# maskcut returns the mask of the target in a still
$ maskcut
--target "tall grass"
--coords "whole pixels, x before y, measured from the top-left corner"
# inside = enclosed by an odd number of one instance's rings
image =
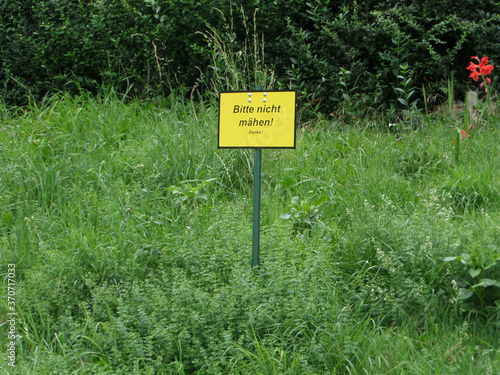
[[[332,122],[299,129],[297,150],[267,150],[263,151],[261,267],[251,271],[251,159],[248,152],[216,149],[217,110],[212,104],[187,102],[176,96],[154,103],[126,102],[111,92],[102,98],[57,96],[22,113],[3,111],[0,137],[0,230],[2,293],[5,297],[7,264],[16,264],[18,325],[17,374],[62,373],[360,373],[493,373],[500,364],[498,291],[491,285],[488,305],[460,299],[459,265],[442,260],[479,247],[496,256],[500,248],[498,173],[499,158],[498,123],[478,128],[462,147],[460,164],[454,163],[452,141],[461,117],[434,117],[429,127],[417,132],[410,129],[392,133],[362,122],[342,130]],[[292,197],[308,202],[326,196],[310,232],[294,231],[293,222],[279,217],[290,210]],[[6,348],[5,321],[8,301],[2,297],[0,305],[2,324],[1,348]],[[499,264],[489,269],[489,278],[500,280]],[[3,354],[0,367],[9,370]]]
[[[257,86],[267,90],[276,88],[277,84],[273,67],[266,64],[264,36],[257,34],[257,14],[260,9],[256,8],[253,14],[251,26],[244,22],[243,26],[245,33],[243,48],[237,40],[232,13],[229,20],[225,19],[224,34],[213,28],[203,35],[209,47],[212,61],[210,66],[211,72],[208,77],[203,77],[200,83],[206,84],[215,95],[222,91],[234,91],[255,90]],[[248,19],[242,6],[238,10],[242,15],[243,20]]]

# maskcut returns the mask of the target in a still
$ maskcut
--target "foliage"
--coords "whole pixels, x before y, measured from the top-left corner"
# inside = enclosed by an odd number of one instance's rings
[[[255,0],[244,2],[214,0],[198,1],[134,0],[70,1],[66,0],[36,1],[2,1],[0,8],[0,75],[2,100],[11,105],[25,105],[34,100],[39,102],[49,93],[60,90],[76,94],[82,90],[101,95],[108,86],[126,95],[148,98],[179,91],[185,94],[210,94],[213,90],[242,88],[246,85],[293,88],[298,91],[304,121],[331,115],[352,118],[352,114],[371,115],[390,110],[403,97],[392,89],[401,66],[409,66],[408,74],[403,82],[410,80],[414,88],[425,88],[427,97],[417,105],[438,104],[445,99],[447,82],[451,74],[455,74],[457,96],[463,97],[466,74],[461,67],[473,54],[488,55],[493,62],[498,61],[499,5],[495,2],[453,1],[449,6],[433,1],[340,1],[315,0],[309,2],[290,0],[284,2]],[[414,93],[412,103],[419,98]]]
[[[224,18],[224,33],[210,26],[203,36],[206,41],[211,58],[210,70],[207,74],[208,88],[218,99],[218,94],[223,91],[234,91],[251,90],[259,87],[265,89],[272,89],[275,84],[274,72],[265,63],[264,41],[256,32],[258,8],[254,10],[252,22],[253,29],[247,24],[245,11],[242,6],[238,11],[243,20],[244,30],[244,42],[238,41],[235,26],[232,18],[230,24]]]
[[[411,70],[408,65],[400,65],[400,73],[401,74],[397,75],[398,85],[393,87],[393,89],[397,95],[397,100],[401,108],[401,115],[403,116],[403,120],[408,120],[413,127],[415,127],[415,122],[419,123],[418,122],[417,115],[422,111],[418,109],[418,103],[419,99],[411,98],[416,94],[416,90],[413,86],[412,81],[413,72]]]
[[[196,32],[205,27],[206,22],[218,27],[219,23],[218,11],[205,4],[188,0],[174,3],[169,1],[106,0],[102,1],[77,1],[58,0],[54,1],[2,1],[0,25],[3,30],[0,53],[3,63],[0,77],[4,83],[2,97],[8,102],[14,104],[24,104],[23,98],[30,96],[39,101],[48,91],[61,90],[77,93],[81,88],[97,94],[104,87],[110,86],[122,93],[129,93],[144,96],[166,94],[173,88],[192,85],[199,76],[199,68],[191,61],[198,61],[203,68],[208,63],[207,56],[195,46],[201,46],[203,38]]]
[[[497,289],[490,280],[498,280],[499,217],[500,197],[498,193],[499,133],[496,120],[476,130],[458,166],[454,161],[449,141],[462,121],[462,114],[430,115],[430,125],[422,129],[403,128],[397,133],[389,132],[384,124],[367,124],[364,118],[343,129],[325,120],[299,130],[296,150],[264,150],[262,161],[261,266],[251,268],[251,153],[240,150],[216,150],[217,110],[204,102],[186,101],[180,96],[144,101],[129,100],[111,90],[97,97],[58,94],[17,112],[0,107],[0,179],[0,294],[6,296],[8,264],[15,264],[18,343],[15,372],[25,374],[56,373],[138,374],[181,373],[389,373],[395,369],[410,373],[492,373],[499,367],[498,335],[500,320]],[[305,242],[289,235],[293,221],[313,227]],[[459,300],[461,286],[483,297],[484,310],[477,295]],[[1,321],[0,346],[7,348],[6,324]],[[7,316],[7,299],[0,298],[0,318]],[[470,314],[467,304],[473,302],[481,314]],[[2,355],[0,369],[11,371]],[[484,198],[474,202],[475,193]],[[287,211],[288,221],[279,217]]]
[[[498,4],[483,2],[479,5],[468,1],[453,2],[450,8],[432,1],[402,2],[384,1],[380,2],[366,1],[345,2],[337,8],[328,1],[317,0],[309,3],[309,9],[302,24],[291,22],[289,26],[290,37],[286,39],[289,47],[286,51],[293,61],[300,61],[294,76],[302,78],[291,82],[299,88],[304,82],[309,84],[300,91],[315,92],[319,90],[322,107],[331,111],[335,106],[333,93],[338,84],[337,73],[345,67],[352,73],[348,85],[357,88],[351,105],[368,95],[368,109],[377,108],[385,102],[395,102],[397,97],[391,89],[394,76],[399,74],[399,66],[407,64],[414,72],[410,77],[415,87],[424,87],[431,98],[438,98],[450,74],[454,72],[457,79],[462,80],[466,77],[460,67],[470,58],[471,52],[478,48],[493,52],[497,46],[498,27],[488,24],[488,19],[498,26]]]
[[[485,248],[477,243],[473,243],[469,252],[463,254],[458,256],[446,257],[443,261],[448,262],[459,261],[461,264],[454,280],[459,290],[458,299],[463,300],[468,300],[467,308],[472,310],[479,309],[484,313],[487,308],[494,307],[495,300],[498,298],[499,292],[492,287],[500,288],[500,252],[496,246],[489,245]]]
[[[280,215],[282,219],[291,221],[293,225],[293,234],[296,235],[305,233],[310,236],[313,225],[320,219],[320,206],[328,200],[328,196],[322,195],[313,199],[309,198],[301,201],[299,197],[293,197],[289,206],[291,214],[287,213]]]
[[[182,187],[172,186],[166,190],[169,191],[176,197],[174,201],[177,204],[184,204],[193,205],[196,200],[201,199],[207,201],[208,197],[206,193],[203,192],[209,182],[210,183],[216,179],[210,179],[201,182],[199,185],[193,186],[188,182],[183,182],[181,186]]]

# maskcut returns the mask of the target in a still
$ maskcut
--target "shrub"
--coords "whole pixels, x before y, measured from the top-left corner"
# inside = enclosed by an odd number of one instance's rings
[[[356,89],[350,96],[350,104],[353,108],[365,95],[369,95],[368,108],[376,108],[390,101],[396,101],[397,97],[391,88],[401,65],[408,65],[413,71],[412,80],[415,88],[425,86],[430,98],[442,97],[446,81],[453,71],[458,81],[466,77],[465,66],[470,56],[478,53],[491,54],[497,58],[498,44],[498,5],[488,2],[456,1],[449,7],[442,2],[424,1],[415,2],[375,1],[363,1],[345,2],[337,8],[331,5],[329,1],[317,0],[309,3],[305,24],[289,23],[289,37],[283,40],[286,52],[292,61],[291,76],[292,83],[304,95],[319,88],[318,100],[325,111],[332,111],[340,102],[334,94],[339,84],[341,69],[347,69],[351,72],[346,82],[347,87]],[[377,95],[381,89],[383,95]]]
[[[1,96],[8,104],[26,104],[28,98],[39,100],[52,90],[63,90],[75,93],[82,89],[97,93],[105,86],[113,86],[120,92],[144,97],[167,94],[173,89],[195,89],[202,93],[213,88],[209,84],[212,78],[223,79],[230,76],[232,66],[215,65],[220,71],[213,71],[216,46],[206,33],[217,35],[222,43],[228,43],[235,59],[251,45],[250,36],[265,44],[265,53],[259,61],[263,69],[274,69],[278,80],[277,87],[290,86],[298,90],[302,108],[315,116],[319,110],[324,114],[345,115],[354,112],[373,114],[390,108],[389,102],[397,103],[398,95],[392,88],[397,81],[400,66],[408,66],[413,88],[425,87],[427,99],[437,101],[445,99],[447,81],[451,73],[455,73],[457,93],[464,93],[465,66],[471,55],[489,56],[492,62],[499,60],[499,3],[462,0],[448,4],[432,1],[353,1],[331,2],[326,0],[273,2],[254,0],[241,4],[219,0],[145,1],[133,0],[73,1],[63,0],[47,1],[3,1],[0,6],[0,79],[3,83]],[[248,34],[254,16],[254,35]],[[418,100],[417,91],[412,98],[412,103]]]

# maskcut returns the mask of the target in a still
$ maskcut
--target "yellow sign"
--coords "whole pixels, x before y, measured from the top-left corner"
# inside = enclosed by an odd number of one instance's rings
[[[296,91],[247,91],[245,92],[221,92],[219,99],[219,123],[218,148],[295,148],[296,136]]]

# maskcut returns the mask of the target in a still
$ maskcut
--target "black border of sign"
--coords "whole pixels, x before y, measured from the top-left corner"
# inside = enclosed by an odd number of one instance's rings
[[[265,149],[296,149],[297,129],[297,90],[240,90],[238,91],[223,91],[219,92],[218,105],[218,121],[217,144],[217,149],[256,149],[260,148]],[[220,146],[220,118],[221,114],[220,107],[221,94],[236,93],[259,93],[259,92],[263,93],[282,92],[295,92],[295,100],[294,123],[294,138],[292,147],[275,147],[267,146],[263,147],[251,146]]]

